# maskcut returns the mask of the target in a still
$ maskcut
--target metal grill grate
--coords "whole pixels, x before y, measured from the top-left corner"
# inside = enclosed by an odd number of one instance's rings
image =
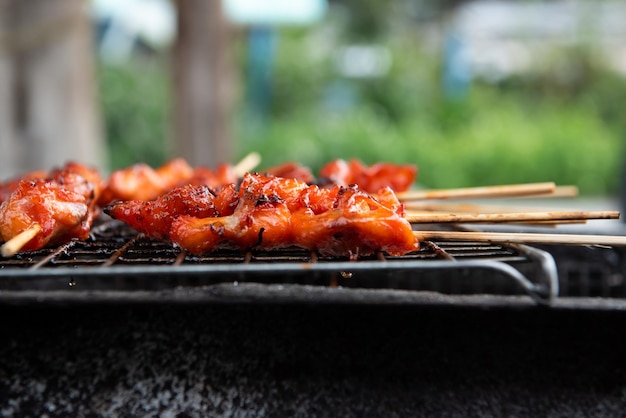
[[[587,298],[626,299],[626,249],[618,247],[546,247],[545,250],[550,252],[558,266],[560,296],[566,297]]]
[[[518,245],[505,246],[479,242],[424,242],[419,251],[400,257],[390,257],[379,254],[352,261],[347,259],[324,257],[296,248],[279,251],[253,251],[245,253],[222,250],[204,256],[189,255],[166,243],[144,238],[125,225],[113,220],[94,228],[88,241],[73,241],[59,247],[21,254],[0,261],[0,292],[30,292],[64,291],[69,297],[76,290],[120,292],[157,291],[208,286],[220,283],[237,283],[290,284],[348,288],[432,291],[448,294],[484,294],[507,295],[526,294],[541,302],[550,301],[559,290],[554,260],[545,252],[531,247]]]

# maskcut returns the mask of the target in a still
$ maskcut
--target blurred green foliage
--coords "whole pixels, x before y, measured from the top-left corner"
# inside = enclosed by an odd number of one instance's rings
[[[117,64],[100,65],[98,73],[100,104],[103,114],[105,134],[108,141],[110,159],[109,164],[111,169],[121,168],[139,162],[145,162],[154,166],[164,163],[168,156],[171,113],[170,112],[170,87],[167,66],[160,61],[143,60]]]
[[[467,96],[452,100],[443,96],[440,82],[441,52],[432,48],[401,25],[381,29],[381,33],[393,32],[380,42],[391,54],[393,64],[385,77],[366,79],[343,78],[335,69],[336,48],[353,41],[336,29],[341,25],[331,19],[322,28],[280,28],[272,84],[272,98],[266,121],[249,114],[243,102],[238,106],[234,129],[239,157],[255,150],[262,154],[264,168],[292,159],[316,169],[333,158],[358,158],[367,163],[382,161],[417,164],[419,168],[418,182],[422,187],[439,188],[545,181],[578,186],[584,195],[617,194],[620,188],[626,130],[622,99],[626,86],[624,78],[610,72],[585,48],[570,49],[554,57],[536,72],[505,79],[495,85],[474,81]],[[169,155],[167,143],[170,116],[167,65],[145,65],[139,66],[103,67],[101,73],[102,99],[114,168],[141,161],[160,165]],[[245,41],[244,37],[238,46],[242,85],[245,85]],[[566,78],[558,68],[570,68]],[[361,28],[362,21],[353,24]]]
[[[421,115],[397,124],[373,108],[365,106],[337,115],[312,114],[306,111],[278,123],[272,123],[266,130],[245,142],[241,153],[256,150],[261,153],[267,166],[287,160],[299,161],[316,169],[329,160],[335,158],[358,158],[368,163],[383,161],[418,164],[420,170],[419,183],[425,187],[438,188],[544,181],[578,185],[582,193],[599,195],[616,192],[619,186],[619,173],[622,157],[620,137],[598,117],[591,117],[584,106],[564,106],[557,104],[539,104],[535,109],[523,110],[514,100],[489,92],[474,92],[472,100],[479,108],[470,115]],[[456,122],[463,117],[468,118],[464,123]]]
[[[302,32],[282,31],[274,84],[274,101],[266,124],[250,123],[243,113],[237,125],[241,156],[255,149],[263,155],[264,167],[288,160],[295,160],[317,169],[328,160],[335,158],[358,158],[368,163],[384,160],[401,163],[416,163],[420,169],[418,184],[431,188],[457,187],[542,181],[577,185],[585,195],[616,194],[621,186],[621,172],[626,126],[620,98],[626,90],[626,80],[609,72],[586,55],[587,50],[564,51],[565,57],[553,57],[579,66],[576,75],[563,80],[558,73],[540,68],[537,73],[493,84],[474,82],[467,97],[454,100],[443,97],[439,79],[441,56],[424,49],[417,38],[395,37],[386,43],[393,57],[393,65],[386,77],[360,80],[343,79],[328,69],[332,62],[323,60],[302,46],[313,41]],[[348,88],[353,96],[353,105],[339,106],[325,105],[324,94],[332,86]]]

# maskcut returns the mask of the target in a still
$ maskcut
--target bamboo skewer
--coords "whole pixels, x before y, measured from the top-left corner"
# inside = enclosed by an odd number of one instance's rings
[[[548,234],[526,233],[483,232],[450,231],[414,231],[415,237],[420,241],[435,240],[468,241],[482,241],[502,243],[537,244],[581,245],[626,246],[626,236],[602,235],[568,234]]]
[[[35,223],[20,233],[16,235],[10,239],[0,246],[0,254],[4,257],[11,257],[21,250],[23,247],[41,231],[41,225]]]
[[[617,211],[558,211],[556,212],[531,212],[509,213],[419,213],[407,214],[406,218],[411,224],[426,223],[484,223],[486,222],[491,223],[549,221],[563,221],[599,219],[619,219],[620,213]]]
[[[540,221],[528,221],[510,222],[510,224],[514,224],[524,226],[550,227],[556,227],[560,225],[571,225],[586,224],[588,220],[584,219],[581,220],[576,219],[572,220],[562,220]]]
[[[518,212],[522,211],[526,212],[535,211],[542,211],[542,209],[516,207],[501,205],[489,205],[460,202],[407,202],[403,204],[407,212],[451,212],[474,213],[503,213]]]
[[[248,154],[233,167],[233,171],[237,177],[242,177],[248,172],[249,172],[258,166],[261,160],[261,155],[255,152],[251,152],[253,153]]]
[[[570,209],[545,206],[524,206],[500,204],[479,204],[464,202],[453,202],[447,201],[443,202],[433,201],[425,202],[407,202],[403,204],[408,213],[415,212],[450,212],[473,213],[505,213],[526,212],[530,213],[539,212],[546,212],[567,211]]]
[[[447,189],[400,192],[396,194],[399,200],[404,201],[431,199],[474,198],[481,197],[505,197],[518,196],[541,195],[546,195],[554,193],[556,189],[555,183],[551,182],[533,183],[507,185],[489,186],[452,189]]]
[[[519,197],[529,198],[556,197],[560,198],[573,197],[577,197],[579,194],[579,190],[577,186],[569,185],[562,186],[556,186],[553,192],[547,193],[542,193],[520,196]]]
[[[513,220],[511,221],[501,222],[502,224],[506,223],[512,225],[530,226],[545,227],[556,227],[560,225],[574,225],[587,224],[589,220],[585,219],[581,219],[561,220],[553,219],[551,220],[529,220],[517,221]],[[484,224],[492,223],[496,223],[498,222],[485,221]],[[413,214],[409,214],[410,215],[405,216],[408,220]],[[425,222],[416,222],[416,224],[422,224]],[[447,223],[446,221],[441,223]],[[475,223],[480,223],[478,222],[472,222]]]

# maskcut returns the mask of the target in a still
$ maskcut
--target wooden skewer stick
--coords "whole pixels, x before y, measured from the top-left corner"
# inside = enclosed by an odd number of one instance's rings
[[[437,201],[425,201],[421,202],[407,202],[403,204],[408,213],[413,211],[418,212],[450,212],[473,213],[494,213],[545,212],[566,211],[570,209],[545,206],[524,206],[501,204],[479,204],[463,202]]]
[[[565,211],[561,212],[533,212],[511,213],[430,213],[407,214],[406,218],[411,224],[424,223],[473,223],[477,222],[484,223],[526,222],[535,221],[583,220],[596,219],[619,219],[620,214],[619,211]]]
[[[518,197],[530,198],[555,197],[561,198],[570,197],[577,197],[579,194],[579,190],[577,186],[571,185],[566,185],[562,186],[556,186],[553,192],[545,193],[541,193],[523,196]]]
[[[511,221],[506,221],[506,223],[512,224],[532,226],[555,227],[559,225],[568,224],[568,225],[575,224],[585,224],[589,221],[586,219],[552,219],[550,220],[533,220]],[[408,211],[405,218],[409,219],[415,215],[424,215],[426,212],[414,212]],[[487,223],[497,223],[495,222],[484,222]],[[415,224],[423,223],[425,222],[418,222]],[[432,213],[431,211],[426,213]]]
[[[406,202],[404,205],[405,209],[410,213],[411,211],[424,212],[451,212],[474,213],[503,213],[518,212],[522,211],[526,212],[530,212],[531,210],[527,208],[499,205],[490,205],[467,203],[445,202],[428,202]],[[534,207],[532,211],[536,211]]]
[[[626,236],[600,235],[572,234],[548,234],[526,233],[484,232],[444,231],[414,231],[414,235],[419,241],[432,240],[467,241],[476,241],[504,243],[537,244],[581,245],[626,246]]]
[[[452,189],[427,190],[423,191],[411,191],[395,193],[399,200],[404,201],[412,200],[433,199],[469,198],[486,197],[499,197],[522,196],[554,193],[556,186],[554,182],[547,182],[543,183],[534,183],[506,185],[475,187]]]
[[[256,153],[257,152],[253,152],[247,155],[234,166],[233,170],[237,177],[242,177],[248,172],[249,172],[259,165],[261,158],[260,154]]]
[[[4,243],[0,248],[0,254],[4,257],[11,257],[21,250],[23,247],[41,231],[41,225],[35,223],[20,233],[16,235]]]
[[[586,224],[588,220],[563,220],[541,221],[527,221],[511,222],[519,225],[529,226],[548,227],[557,227],[558,225],[562,225],[566,224],[570,225],[579,224]]]

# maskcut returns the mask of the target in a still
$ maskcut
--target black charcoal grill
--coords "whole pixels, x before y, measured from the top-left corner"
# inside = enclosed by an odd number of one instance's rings
[[[623,248],[602,247],[504,245],[486,242],[423,241],[419,251],[400,257],[390,257],[381,253],[356,259],[325,257],[296,248],[273,251],[253,251],[245,252],[222,250],[201,256],[188,254],[167,243],[147,239],[119,221],[107,220],[93,228],[90,240],[72,241],[54,248],[19,254],[11,258],[0,260],[0,300],[6,303],[46,303],[137,302],[309,302],[494,304],[512,305],[521,304],[618,309],[626,308],[626,259]]]
[[[94,227],[92,239],[0,260],[0,416],[94,416],[249,417],[368,416],[372,417],[623,416],[626,409],[626,363],[621,341],[626,324],[625,256],[621,248],[511,245],[451,242],[426,242],[418,252],[403,257],[365,256],[356,261],[321,257],[296,249],[272,252],[221,251],[201,257],[186,254],[169,245],[144,238],[116,221]]]
[[[33,299],[42,302],[145,301],[195,301],[206,300],[232,302],[260,300],[302,300],[302,293],[309,299],[314,292],[319,299],[368,302],[409,300],[417,293],[461,295],[527,296],[536,303],[550,303],[558,294],[558,280],[556,267],[549,253],[524,245],[500,245],[483,242],[424,242],[419,251],[400,257],[391,257],[380,254],[352,260],[319,256],[314,253],[295,248],[278,251],[251,251],[246,253],[222,250],[203,256],[189,255],[166,243],[145,238],[118,221],[108,221],[94,228],[90,239],[86,241],[73,241],[55,248],[20,254],[0,262],[0,298],[7,302],[26,302]],[[262,284],[272,291],[268,294],[257,291]],[[249,286],[254,288],[254,298],[245,290]]]

